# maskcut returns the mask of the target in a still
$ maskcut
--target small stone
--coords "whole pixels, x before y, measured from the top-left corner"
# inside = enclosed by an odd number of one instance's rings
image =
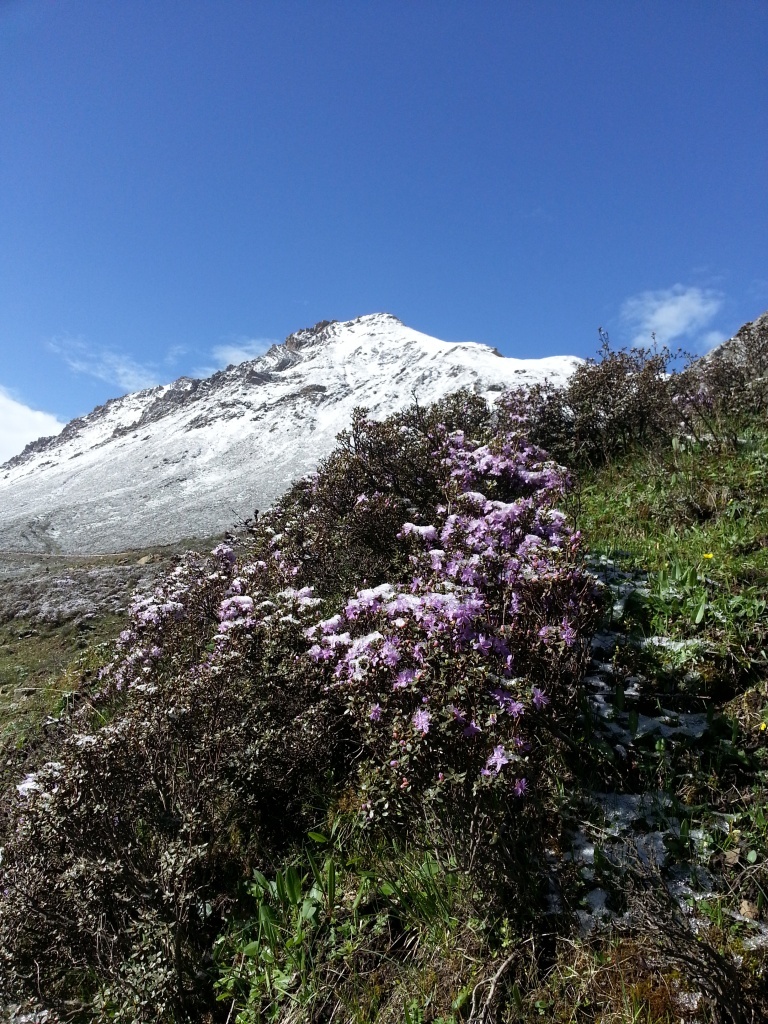
[[[739,907],[739,913],[745,918],[749,920],[758,920],[759,913],[757,905],[747,900],[742,900]]]

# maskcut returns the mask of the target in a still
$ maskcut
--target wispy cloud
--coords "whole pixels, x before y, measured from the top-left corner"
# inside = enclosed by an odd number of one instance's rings
[[[155,363],[142,363],[124,353],[91,344],[82,338],[60,337],[51,339],[48,345],[73,371],[106,382],[125,393],[152,387],[168,379],[171,374],[181,372],[191,350],[182,345],[173,345],[165,353],[159,352]],[[193,367],[191,371],[196,377],[207,377],[219,369],[253,359],[266,352],[276,339],[237,337],[230,341],[213,346],[208,353],[204,363]]]
[[[715,290],[677,284],[670,288],[644,292],[630,298],[624,304],[621,311],[622,319],[633,333],[633,345],[648,345],[653,334],[658,342],[662,344],[683,339],[696,339],[699,344],[707,344],[706,338],[712,337],[715,332],[711,332],[703,338],[698,336],[709,325],[722,306],[723,295]]]
[[[0,464],[20,453],[28,443],[42,437],[58,434],[64,425],[54,415],[34,409],[17,400],[4,388],[0,385]]]
[[[217,368],[221,368],[253,359],[265,353],[272,345],[276,343],[274,339],[262,338],[241,338],[231,343],[218,345],[213,348],[211,354]]]
[[[201,378],[209,376],[215,372],[231,365],[236,365],[256,358],[266,352],[278,340],[269,338],[255,338],[241,337],[228,342],[218,344],[211,349],[208,357],[209,361],[194,368],[194,375]]]
[[[172,346],[166,353],[163,359],[164,366],[172,367],[176,366],[180,361],[183,356],[187,354],[189,350],[187,346],[178,344]]]
[[[116,386],[127,392],[136,391],[155,386],[160,382],[154,366],[140,363],[126,355],[112,350],[91,345],[80,339],[56,338],[49,343],[51,349],[62,358],[73,371],[87,375]]]

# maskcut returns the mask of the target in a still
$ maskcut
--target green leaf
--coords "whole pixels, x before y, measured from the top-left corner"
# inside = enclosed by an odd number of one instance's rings
[[[285,880],[282,872],[276,872],[275,881],[276,894],[280,902],[285,905],[289,902],[286,889]]]
[[[332,858],[328,858],[325,867],[327,878],[327,893],[329,912],[332,916],[335,904],[336,882],[336,873],[335,864]]]
[[[315,882],[320,888],[322,891],[324,888],[324,880],[316,861],[309,849],[306,849],[305,853],[311,869]]]
[[[758,858],[757,850],[751,849],[747,854],[746,860],[750,864],[755,864]]]
[[[253,889],[258,891],[254,892],[254,895],[260,895],[269,891],[270,887],[269,883],[264,875],[259,870],[254,870],[253,874],[254,880],[254,884]]]
[[[277,941],[276,919],[273,911],[267,904],[263,903],[259,907],[259,917],[260,927],[270,946],[274,946]],[[265,957],[265,951],[262,951],[262,957]]]
[[[701,623],[704,618],[706,612],[707,604],[707,599],[708,598],[704,597],[701,602],[694,618],[694,623],[697,625]]]
[[[302,879],[300,877],[294,866],[290,865],[285,873],[285,888],[288,899],[290,903],[293,907],[297,907],[301,901],[303,893]]]
[[[516,981],[512,987],[512,996],[517,1010],[519,1014],[523,1014],[523,1002],[520,990]]]
[[[309,838],[318,843],[327,843],[329,842],[328,838],[321,833],[313,831],[309,831],[307,834]]]
[[[313,921],[317,913],[317,904],[311,899],[307,898],[303,902],[301,909],[301,918],[309,922]]]

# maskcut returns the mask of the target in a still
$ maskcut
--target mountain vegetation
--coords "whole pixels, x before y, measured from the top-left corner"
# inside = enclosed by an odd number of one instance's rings
[[[207,555],[189,551],[134,604],[115,644],[85,644],[35,705],[37,718],[4,738],[0,928],[0,993],[6,1004],[56,1021],[217,1022],[608,1022],[749,1024],[768,1016],[768,614],[768,331],[756,328],[711,356],[681,368],[666,349],[615,351],[607,344],[560,388],[541,383],[505,391],[492,407],[469,390],[374,421],[361,409],[316,473],[296,483],[269,512],[244,522]]]

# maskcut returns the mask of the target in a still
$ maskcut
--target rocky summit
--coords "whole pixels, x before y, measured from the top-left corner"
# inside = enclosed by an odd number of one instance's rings
[[[278,498],[292,481],[309,473],[333,447],[337,434],[348,425],[354,407],[363,406],[379,419],[416,400],[425,404],[466,386],[492,401],[505,387],[544,379],[562,383],[581,360],[568,356],[523,360],[503,357],[494,349],[478,343],[447,343],[409,328],[391,314],[375,314],[344,322],[323,322],[294,334],[259,357],[200,380],[187,378],[118,398],[69,423],[59,435],[35,442],[0,468],[0,551],[59,554],[106,553],[216,535]]]

